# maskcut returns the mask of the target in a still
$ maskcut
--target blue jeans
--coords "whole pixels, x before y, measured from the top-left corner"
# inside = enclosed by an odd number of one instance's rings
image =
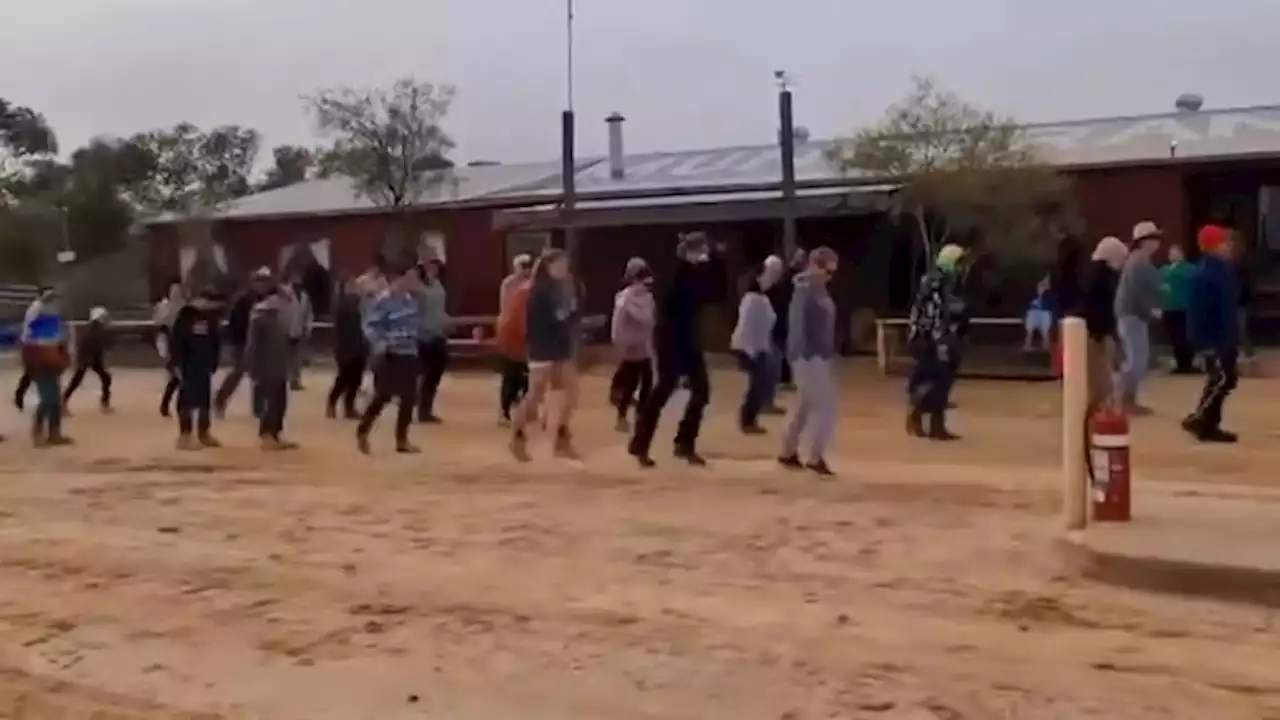
[[[61,423],[63,411],[60,374],[52,372],[42,371],[32,373],[32,381],[37,391],[38,403],[35,412],[35,433],[43,436],[46,432],[48,437],[55,438],[61,436]]]
[[[777,393],[782,381],[783,359],[783,350],[775,345],[767,355],[769,377],[770,381],[763,399],[761,408],[775,407]]]
[[[773,373],[772,352],[762,352],[751,356],[741,352],[738,357],[740,366],[747,376],[747,384],[740,410],[739,427],[755,427],[758,423],[759,415],[777,383]]]
[[[1117,329],[1123,356],[1123,363],[1115,378],[1115,386],[1119,399],[1126,403],[1136,403],[1140,386],[1150,367],[1151,353],[1149,326],[1146,320],[1132,315],[1120,315],[1117,319]]]

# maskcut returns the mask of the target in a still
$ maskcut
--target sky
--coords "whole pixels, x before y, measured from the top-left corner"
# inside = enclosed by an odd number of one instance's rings
[[[1280,85],[1274,67],[1280,3],[1273,0],[899,0],[574,0],[574,93],[580,157],[605,150],[607,114],[622,112],[628,152],[771,143],[777,128],[775,69],[785,69],[794,80],[796,122],[817,138],[844,135],[874,120],[908,88],[911,74],[930,75],[971,102],[1030,122],[1167,111],[1181,92],[1201,93],[1207,108],[1280,103]],[[457,87],[458,93],[445,124],[458,145],[453,160],[529,161],[555,158],[559,153],[560,113],[567,103],[566,0],[11,0],[0,23],[0,97],[44,112],[68,150],[96,135],[118,135],[188,121],[204,127],[234,123],[258,128],[268,145],[319,141],[299,97],[320,87],[382,85],[406,75]]]

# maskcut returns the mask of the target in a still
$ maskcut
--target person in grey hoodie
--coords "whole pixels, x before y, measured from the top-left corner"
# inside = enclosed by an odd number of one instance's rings
[[[834,302],[828,291],[828,284],[838,268],[838,256],[829,247],[819,247],[809,253],[807,268],[795,277],[793,291],[789,307],[787,353],[799,396],[791,411],[784,434],[779,463],[788,469],[808,469],[820,475],[829,476],[834,474],[826,462],[825,455],[834,434],[838,414],[839,394],[835,384],[833,363],[836,357],[836,310]],[[799,448],[802,432],[810,429],[810,450],[807,464],[799,458]]]
[[[259,437],[263,450],[284,450],[296,448],[297,444],[281,439],[288,403],[292,350],[286,311],[290,302],[277,286],[251,308],[244,352],[245,366],[253,382],[253,392],[260,405]]]
[[[515,412],[510,450],[515,458],[523,462],[529,460],[525,430],[542,404],[554,381],[558,380],[563,393],[563,402],[558,418],[554,449],[557,456],[573,459],[579,456],[572,443],[569,425],[578,397],[578,382],[575,356],[580,314],[577,285],[571,274],[568,255],[562,250],[552,248],[545,251],[535,266],[526,314],[526,351],[530,374],[530,389]]]
[[[417,418],[420,423],[440,423],[434,409],[435,398],[449,359],[447,297],[442,278],[443,262],[437,259],[430,259],[416,267],[420,282],[414,293],[419,309],[419,324],[418,343],[421,366],[417,411]]]
[[[1117,321],[1117,331],[1122,349],[1123,363],[1117,374],[1115,385],[1120,403],[1131,414],[1149,414],[1150,410],[1138,402],[1140,384],[1149,370],[1151,362],[1150,325],[1160,320],[1163,298],[1163,278],[1151,259],[1162,245],[1163,234],[1156,224],[1145,220],[1134,225],[1131,250],[1121,270],[1115,294],[1115,313]]]
[[[729,343],[747,377],[747,384],[739,414],[739,428],[745,434],[761,434],[765,432],[758,422],[760,414],[772,396],[775,388],[773,331],[777,321],[777,315],[768,293],[781,277],[781,263],[766,262],[760,274],[743,295],[739,305],[737,322]]]
[[[616,429],[621,432],[629,432],[628,412],[632,405],[639,407],[646,401],[653,385],[653,335],[656,309],[652,291],[653,275],[646,261],[637,257],[628,261],[624,274],[626,285],[616,296],[611,322],[611,338],[619,361],[611,382],[610,399],[617,412]]]

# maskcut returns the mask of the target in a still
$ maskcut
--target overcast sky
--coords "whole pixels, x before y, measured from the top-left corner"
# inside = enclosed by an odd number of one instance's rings
[[[1207,108],[1280,102],[1280,77],[1276,72],[1280,2],[1273,0],[915,0],[576,0],[576,88],[581,155],[604,148],[604,117],[614,109],[626,115],[629,152],[770,142],[777,122],[772,70],[785,67],[796,79],[796,118],[818,138],[842,133],[873,119],[906,88],[910,73],[932,74],[971,101],[1033,121],[1166,111],[1180,92],[1201,92]],[[68,149],[98,134],[123,134],[186,120],[203,126],[234,122],[262,130],[269,144],[315,140],[297,96],[320,86],[382,84],[408,73],[460,89],[446,126],[459,144],[454,160],[540,160],[557,156],[560,112],[565,103],[565,0],[0,0],[0,97],[44,111]]]

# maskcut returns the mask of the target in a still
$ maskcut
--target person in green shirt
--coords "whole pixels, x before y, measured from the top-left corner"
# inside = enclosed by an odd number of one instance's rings
[[[1178,374],[1195,374],[1194,352],[1190,344],[1187,332],[1187,310],[1189,293],[1196,270],[1194,265],[1186,260],[1185,255],[1181,247],[1174,245],[1169,248],[1169,261],[1162,269],[1164,292],[1162,319],[1174,357],[1173,373]]]

